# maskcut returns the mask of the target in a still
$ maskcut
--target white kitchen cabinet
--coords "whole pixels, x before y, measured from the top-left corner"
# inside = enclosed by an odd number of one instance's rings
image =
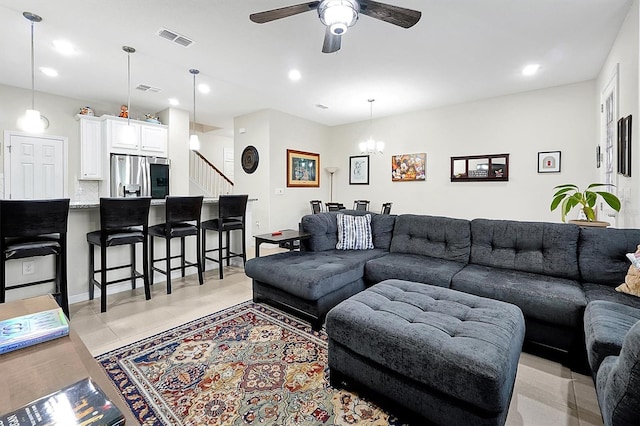
[[[113,117],[105,119],[105,136],[108,143],[109,151],[112,153],[137,154],[140,146],[140,128],[137,121]]]
[[[103,139],[102,120],[96,117],[79,115],[77,117],[80,123],[80,180],[103,180],[103,160],[104,156],[103,149]]]
[[[128,123],[127,119],[116,117],[105,117],[104,122],[105,136],[108,148],[110,153],[154,156],[167,157],[168,131],[165,125],[149,123],[137,120],[130,120]],[[133,128],[133,137],[127,137],[126,132],[131,130],[128,128]]]
[[[142,154],[166,157],[168,133],[166,126],[157,125],[143,124],[141,126],[141,144],[140,148]]]

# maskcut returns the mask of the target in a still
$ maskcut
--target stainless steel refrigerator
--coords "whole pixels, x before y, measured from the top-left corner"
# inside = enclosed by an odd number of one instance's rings
[[[150,196],[153,198],[163,198],[169,194],[169,173],[170,163],[168,159],[159,157],[153,157],[118,154],[111,154],[111,190],[110,192],[112,197],[129,197]]]

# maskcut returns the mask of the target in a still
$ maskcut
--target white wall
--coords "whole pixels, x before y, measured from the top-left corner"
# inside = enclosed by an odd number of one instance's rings
[[[374,138],[386,141],[385,154],[370,155],[370,185],[348,185],[349,156],[360,155],[357,143],[368,138],[370,131],[369,123],[365,122],[335,127],[330,130],[331,148],[327,161],[341,168],[334,177],[334,199],[350,206],[355,199],[371,199],[371,210],[379,210],[383,202],[394,202],[392,213],[414,213],[466,218],[482,217],[527,220],[560,221],[560,213],[548,211],[554,186],[563,183],[587,184],[593,182],[596,170],[594,153],[597,117],[593,107],[596,101],[595,81],[581,83],[501,97],[437,109],[417,112],[374,120]],[[495,154],[510,153],[509,182],[450,182],[450,156]],[[427,182],[391,182],[391,159],[394,154],[427,153]],[[537,155],[538,151],[561,151],[561,173],[537,174]]]
[[[243,116],[234,118],[234,165],[235,171],[234,194],[248,194],[250,199],[258,199],[252,205],[252,225],[246,228],[249,235],[265,233],[272,229],[270,223],[271,191],[269,190],[270,162],[269,111],[265,110]],[[249,144],[257,149],[259,157],[258,167],[252,174],[248,174],[243,171],[241,165],[241,153]],[[244,129],[241,134],[240,128]]]
[[[638,1],[636,0],[630,9],[598,77],[596,86],[597,94],[596,108],[600,111],[600,95],[608,83],[614,69],[618,66],[618,119],[632,114],[632,162],[631,166],[632,174],[630,178],[617,175],[617,192],[623,203],[618,219],[617,227],[640,227],[640,159],[639,150],[640,132],[638,109],[639,97],[638,73],[639,49],[639,10]],[[603,135],[602,122],[598,119],[598,135]],[[599,139],[598,143],[604,147],[604,140]],[[625,198],[625,191],[631,197]]]
[[[46,135],[63,136],[68,138],[68,195],[73,199],[81,198],[78,192],[84,182],[80,182],[76,179],[80,174],[79,122],[75,120],[75,116],[83,106],[90,105],[98,115],[119,111],[119,105],[96,104],[81,100],[52,95],[36,91],[35,100],[35,106],[42,114],[48,118],[51,126],[42,133]],[[18,120],[24,113],[27,107],[31,108],[31,91],[4,85],[0,85],[0,135],[2,139],[5,130],[23,131],[18,127]],[[0,171],[3,171],[4,162],[0,160]]]
[[[329,128],[323,125],[273,110],[266,110],[236,118],[234,125],[235,184],[234,194],[248,193],[251,198],[258,198],[253,205],[253,223],[251,229],[252,234],[268,233],[275,230],[291,228],[296,229],[300,219],[304,215],[310,213],[309,201],[313,199],[328,199],[329,189],[328,175],[324,172],[325,158],[330,156],[331,147],[329,143]],[[320,188],[287,188],[286,183],[287,160],[286,155],[287,149],[316,153],[320,154]],[[241,165],[241,156],[243,149],[250,145],[256,146],[259,154],[259,166],[254,173],[248,174],[243,171]],[[275,195],[276,189],[283,189],[283,195]],[[244,133],[239,132],[242,127]]]
[[[206,132],[204,133],[198,133],[201,144],[200,152],[206,159],[217,167],[220,171],[224,172],[224,149],[234,149],[234,142],[233,138],[215,134],[215,132]]]
[[[159,113],[161,121],[168,126],[169,131],[168,142],[168,156],[171,160],[170,173],[170,195],[186,195],[190,194],[189,164],[189,112],[175,108],[169,108]]]

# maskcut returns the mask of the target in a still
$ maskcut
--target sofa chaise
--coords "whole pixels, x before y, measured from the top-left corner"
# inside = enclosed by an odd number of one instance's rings
[[[253,279],[254,301],[266,301],[293,310],[310,320],[315,328],[319,328],[329,310],[342,301],[381,281],[398,279],[451,289],[516,305],[523,311],[526,327],[525,342],[561,351],[572,368],[587,364],[595,382],[605,424],[623,424],[628,415],[640,416],[640,409],[635,408],[640,394],[637,386],[630,388],[640,373],[638,338],[631,331],[640,332],[640,327],[634,327],[640,319],[640,298],[617,292],[614,288],[623,282],[629,263],[624,254],[635,251],[640,239],[640,230],[590,228],[569,224],[479,219],[469,220],[423,215],[379,215],[372,212],[371,227],[375,248],[371,250],[337,250],[337,211],[303,216],[299,228],[314,235],[301,245],[301,251],[285,253],[249,260],[245,268],[247,275]],[[343,210],[342,214],[362,215],[366,212]]]

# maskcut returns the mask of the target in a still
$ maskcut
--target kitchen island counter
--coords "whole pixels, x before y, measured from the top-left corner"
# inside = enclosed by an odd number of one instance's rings
[[[89,249],[85,234],[100,229],[99,199],[95,201],[71,201],[70,206],[67,237],[68,263],[68,291],[70,304],[88,300],[88,289]],[[45,256],[7,262],[7,281],[11,286],[24,282],[47,279],[53,276],[54,264],[52,256]],[[40,285],[9,290],[5,296],[8,301],[41,295],[53,291],[53,284],[44,284]],[[129,263],[129,255],[130,251],[128,246],[117,246],[108,248],[108,267]],[[151,199],[149,226],[165,222],[165,199]],[[203,199],[202,221],[216,218],[218,213],[218,198],[207,197]],[[124,291],[131,291],[130,281],[108,286],[108,294]],[[162,284],[167,278],[156,272],[155,282],[160,284],[153,287],[153,294],[166,291]],[[195,260],[195,242],[187,241],[185,253],[187,258]],[[165,241],[156,238],[154,242],[156,254],[164,253]],[[252,223],[252,201],[258,200],[254,198],[247,205],[247,223]],[[172,242],[172,254],[178,254],[180,249],[180,238]],[[111,278],[120,278],[126,276],[126,270],[109,272]],[[24,261],[33,261],[32,273],[24,274]],[[137,244],[136,250],[138,265],[142,265],[142,246]],[[232,247],[239,248],[241,240],[239,235],[233,235]],[[247,247],[253,246],[251,232],[247,232],[246,239]],[[213,262],[206,262],[206,269],[214,269],[218,266]],[[180,279],[180,269],[172,272],[174,279]],[[210,238],[207,244],[215,246],[216,238]],[[96,250],[96,268],[99,268],[99,254]],[[142,283],[139,279],[137,287],[142,287]],[[95,301],[99,307],[99,296]],[[196,238],[191,236],[187,240]]]

